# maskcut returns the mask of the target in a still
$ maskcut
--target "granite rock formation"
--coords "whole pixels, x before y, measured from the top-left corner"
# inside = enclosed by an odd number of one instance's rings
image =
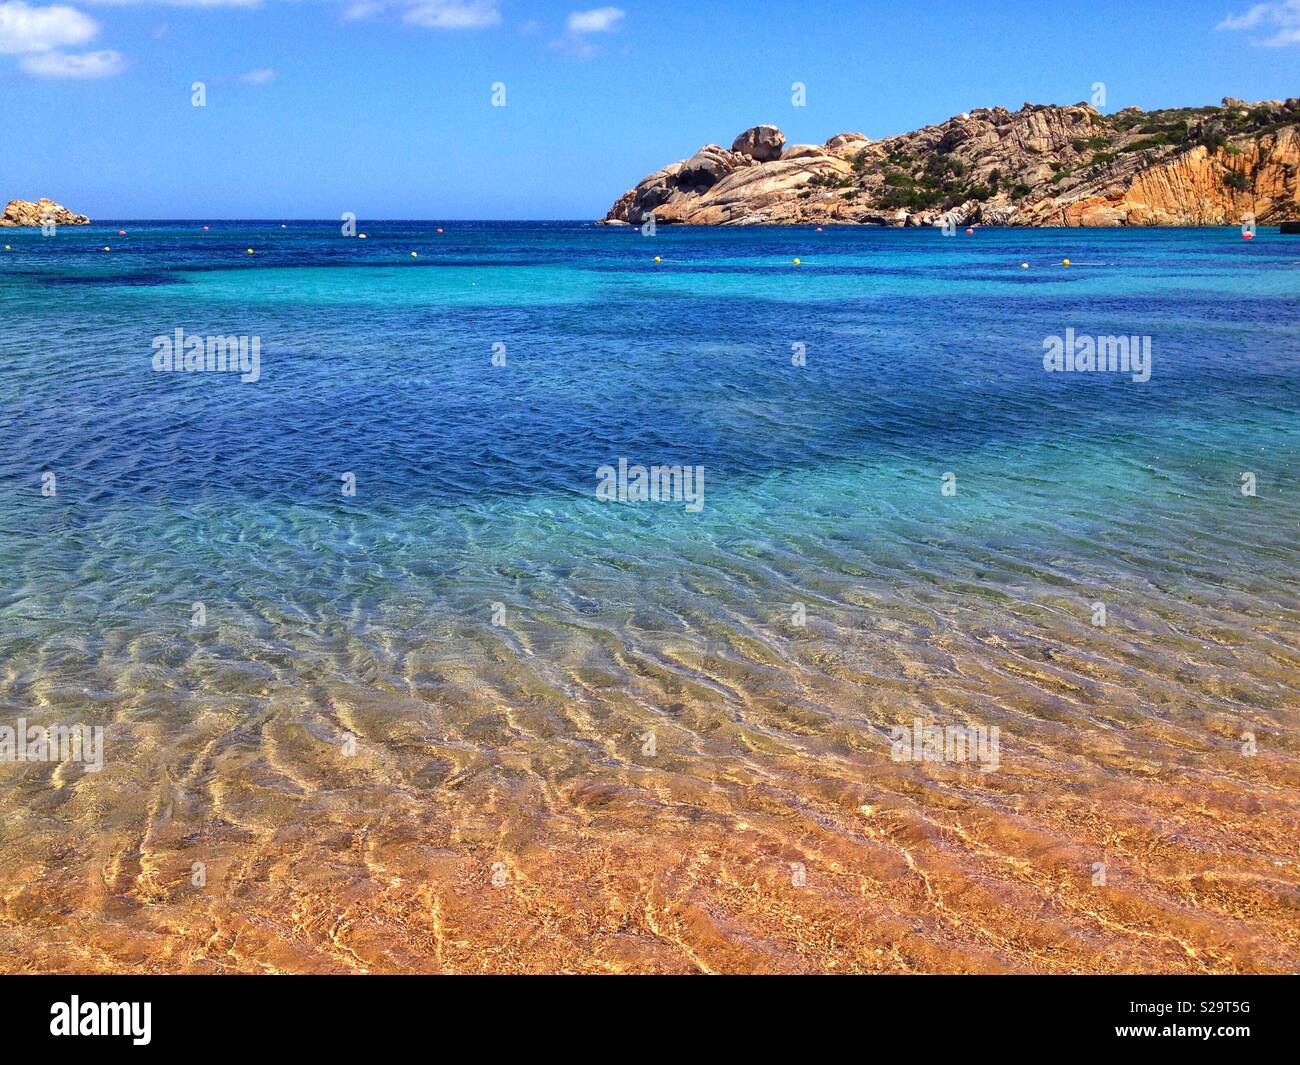
[[[0,227],[39,227],[45,224],[47,219],[51,220],[57,225],[80,225],[89,224],[90,220],[87,216],[76,214],[47,198],[43,198],[37,201],[10,200],[0,216]]]
[[[1027,104],[1015,113],[1001,107],[978,109],[915,131],[875,141],[859,133],[840,133],[821,144],[785,144],[785,135],[774,126],[757,126],[738,135],[730,150],[708,144],[690,158],[654,172],[617,200],[603,222],[640,225],[653,213],[658,223],[713,224],[814,224],[1096,226],[1195,225],[1239,224],[1251,217],[1265,226],[1300,216],[1300,98],[1249,103],[1226,97],[1221,106],[1144,112],[1134,107],[1107,116],[1085,103],[1066,106]]]

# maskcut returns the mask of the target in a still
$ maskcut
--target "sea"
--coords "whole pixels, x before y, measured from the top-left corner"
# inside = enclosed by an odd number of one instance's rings
[[[1300,238],[1267,228],[1113,230],[605,227],[585,222],[356,222],[194,220],[0,231],[0,971],[101,972],[1293,972],[1300,946]]]

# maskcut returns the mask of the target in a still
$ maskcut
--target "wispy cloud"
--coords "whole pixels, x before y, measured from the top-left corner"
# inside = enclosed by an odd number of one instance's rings
[[[0,3],[0,54],[22,54],[48,51],[57,48],[81,45],[94,38],[100,26],[90,17],[70,6],[58,5],[43,7],[30,6],[21,0],[13,2]]]
[[[343,21],[354,21],[366,19],[381,13],[385,8],[385,4],[376,0],[360,0],[360,2],[353,3],[344,9],[342,15]]]
[[[274,70],[270,68],[260,68],[241,74],[237,79],[240,84],[251,85],[265,85],[270,83],[275,80],[276,75]]]
[[[261,5],[261,0],[83,0],[87,3],[108,6],[141,6],[147,4],[181,7],[199,8],[234,7],[253,8]]]
[[[1264,46],[1275,47],[1300,44],[1300,0],[1275,0],[1275,2],[1258,3],[1239,14],[1226,16],[1215,28],[1221,31],[1261,31],[1267,35],[1254,38],[1253,43]]]
[[[402,20],[408,24],[431,29],[476,29],[496,26],[501,23],[501,16],[494,0],[424,0],[407,11]]]
[[[551,42],[550,47],[582,59],[593,58],[601,53],[601,47],[588,38],[594,34],[606,34],[612,32],[625,16],[625,11],[616,7],[609,6],[590,10],[570,12],[566,21],[567,32],[561,37]]]
[[[101,50],[79,54],[70,54],[57,51],[41,52],[24,57],[20,62],[20,67],[27,73],[38,77],[72,79],[92,79],[108,77],[120,73],[125,67],[125,57],[119,52],[112,50]]]
[[[623,18],[626,12],[616,7],[609,6],[590,10],[569,13],[567,24],[570,33],[583,34],[610,32]]]

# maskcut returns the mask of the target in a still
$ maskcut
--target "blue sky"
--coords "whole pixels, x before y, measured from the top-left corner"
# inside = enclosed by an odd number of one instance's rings
[[[0,0],[0,92],[7,123],[0,159],[0,200],[46,196],[98,218],[336,218],[346,210],[365,218],[590,218],[650,171],[761,122],[779,124],[791,142],[817,142],[849,129],[880,137],[937,121],[972,107],[1089,100],[1095,82],[1106,84],[1106,110],[1213,103],[1226,94],[1252,100],[1300,95],[1300,1],[1188,0],[829,3],[822,0],[619,0],[607,7],[588,0],[256,0]],[[791,106],[792,83],[806,85],[806,107]],[[192,106],[193,82],[206,86],[206,107]],[[493,84],[504,83],[506,107],[492,107]]]

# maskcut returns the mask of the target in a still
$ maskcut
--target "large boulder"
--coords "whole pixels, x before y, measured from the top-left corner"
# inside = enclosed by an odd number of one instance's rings
[[[847,156],[855,154],[863,148],[873,142],[863,134],[856,132],[846,132],[831,137],[825,143],[826,150],[833,154]]]
[[[786,140],[785,135],[777,127],[770,125],[759,125],[746,130],[735,139],[732,146],[732,152],[747,155],[758,162],[769,162],[779,159]]]
[[[727,151],[717,144],[703,146],[694,156],[684,162],[678,176],[678,185],[708,188],[715,184],[740,166],[747,165],[747,161],[735,153]]]
[[[785,148],[781,156],[782,160],[826,156],[830,154],[823,145],[797,144]]]
[[[40,227],[49,220],[58,225],[88,225],[90,220],[87,216],[75,214],[46,197],[36,201],[10,200],[0,218],[0,227]]]

